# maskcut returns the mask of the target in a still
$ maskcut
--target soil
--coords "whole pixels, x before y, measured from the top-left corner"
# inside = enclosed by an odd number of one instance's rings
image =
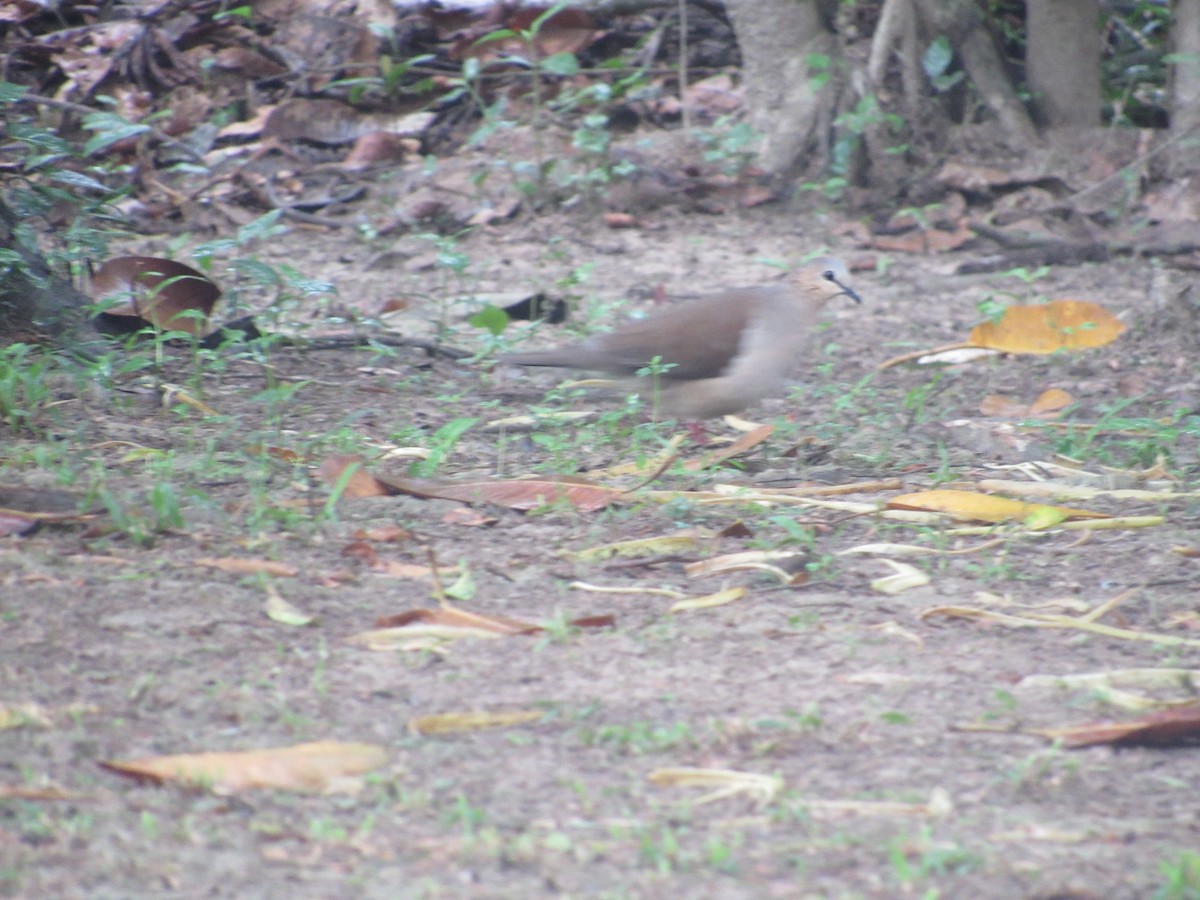
[[[282,349],[270,351],[273,394],[261,359],[224,351],[197,380],[187,352],[174,347],[164,375],[217,412],[163,405],[145,377],[119,377],[120,389],[63,383],[37,438],[5,431],[5,483],[107,490],[126,518],[153,526],[156,486],[175,486],[183,517],[139,544],[126,531],[67,525],[0,539],[0,705],[39,703],[47,721],[0,731],[0,785],[66,790],[66,799],[0,797],[0,895],[18,897],[802,897],[1145,898],[1155,895],[1200,847],[1200,756],[1193,748],[1066,748],[1030,731],[1137,716],[1104,690],[1034,686],[1023,678],[1163,667],[1199,669],[1200,650],[1067,628],[1037,629],[922,614],[947,605],[1074,614],[1121,596],[1102,623],[1192,640],[1200,612],[1199,503],[1100,498],[1071,505],[1166,518],[1154,528],[970,537],[836,509],[630,501],[591,513],[557,505],[531,513],[479,504],[488,522],[459,524],[456,502],[408,497],[341,498],[330,517],[316,467],[333,453],[366,452],[371,470],[403,476],[411,460],[394,448],[436,448],[440,427],[477,418],[435,468],[439,479],[586,473],[655,453],[677,428],[618,417],[620,398],[556,388],[562,373],[501,370],[406,349]],[[897,256],[854,277],[864,305],[835,304],[798,372],[799,387],[745,414],[778,427],[767,441],[723,468],[662,474],[656,488],[697,491],[718,484],[819,487],[898,478],[898,486],[827,498],[876,504],[905,491],[990,478],[1063,478],[1045,465],[1070,452],[1108,487],[1197,486],[1197,433],[1148,437],[1147,423],[1196,406],[1196,325],[1174,301],[1189,277],[1156,260],[1128,259],[1049,272],[1028,284],[1016,275],[949,276],[970,247],[942,257]],[[339,312],[375,313],[389,299],[409,303],[390,328],[428,335],[445,299],[465,295],[575,294],[568,325],[539,327],[534,343],[555,343],[657,303],[775,276],[762,259],[785,260],[823,246],[855,260],[835,212],[764,209],[714,216],[661,211],[651,229],[615,231],[579,212],[481,228],[456,243],[470,265],[452,278],[417,251],[381,256],[394,243],[294,225],[246,254],[337,285],[337,300],[302,308],[311,331]],[[256,790],[227,795],[129,780],[98,764],[164,754],[273,747],[320,740],[379,743],[390,759],[356,794]],[[1074,356],[989,358],[951,367],[878,365],[897,354],[963,339],[984,301],[1066,296],[1105,304],[1131,326],[1115,344]],[[373,570],[360,545],[392,562],[466,567],[474,584],[460,608],[552,624],[546,634],[454,642],[441,652],[377,652],[347,641],[383,616],[436,605],[432,582]],[[696,766],[779,776],[783,789],[762,801],[741,792],[700,804],[707,790],[652,784],[653,771]],[[690,578],[686,562],[754,548],[805,550],[809,579],[793,586],[762,570]],[[999,393],[1028,402],[1052,386],[1077,399],[1067,419],[1099,428],[1028,428],[978,412],[982,398]],[[587,563],[562,554],[614,541],[670,535],[688,528],[726,534],[697,551]],[[413,734],[414,717],[457,711],[543,710],[537,722],[444,735]],[[889,595],[871,585],[892,572],[879,553],[838,554],[881,541],[974,552],[896,558],[925,572],[929,583]],[[706,594],[741,585],[747,594],[728,605],[674,614],[665,595],[580,591],[573,583]],[[592,424],[495,433],[485,423],[532,408],[595,410]],[[295,576],[237,575],[196,564],[225,557],[274,560],[294,567]],[[269,586],[316,621],[305,628],[280,624],[263,614]],[[450,306],[446,342],[474,353],[486,340]],[[567,619],[612,614],[613,628],[574,630]],[[585,263],[589,279],[567,291],[556,285]],[[710,421],[707,439],[718,445],[738,432]],[[160,239],[135,248],[187,258]],[[407,532],[392,542],[371,539],[390,525]],[[684,460],[708,452],[688,442]]]

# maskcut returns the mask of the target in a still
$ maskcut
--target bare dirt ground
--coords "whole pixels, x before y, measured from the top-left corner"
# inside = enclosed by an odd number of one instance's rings
[[[921,615],[947,605],[1075,614],[1126,594],[1105,624],[1191,639],[1200,609],[1200,563],[1176,549],[1197,547],[1198,502],[1099,499],[1081,505],[1109,512],[1166,516],[1157,528],[974,538],[832,509],[635,501],[588,513],[557,505],[533,514],[483,505],[491,525],[459,524],[444,514],[462,504],[399,496],[341,500],[332,516],[318,516],[329,491],[311,472],[330,453],[367,452],[372,470],[404,474],[408,459],[381,459],[392,447],[431,447],[438,429],[463,417],[480,420],[446,452],[439,478],[586,472],[656,453],[672,430],[612,415],[621,401],[564,392],[545,402],[559,375],[500,372],[403,348],[388,358],[367,350],[278,349],[269,360],[289,396],[267,393],[262,363],[231,353],[199,381],[213,417],[184,406],[165,411],[152,391],[61,386],[42,439],[3,432],[5,483],[107,489],[131,516],[153,520],[155,485],[175,486],[183,519],[145,545],[71,525],[0,539],[0,704],[40,703],[47,723],[0,730],[0,785],[64,788],[69,800],[0,798],[0,895],[18,897],[820,897],[1133,898],[1198,896],[1180,872],[1200,844],[1200,758],[1194,749],[1067,749],[1024,731],[1134,716],[1102,691],[1025,683],[1021,679],[1154,667],[1199,668],[1197,647]],[[885,270],[855,275],[865,305],[832,308],[791,397],[768,400],[747,415],[779,426],[771,439],[729,467],[663,474],[657,488],[697,490],[720,484],[787,486],[899,479],[903,487],[835,498],[872,503],[947,481],[1029,477],[1030,470],[993,469],[1073,454],[1115,486],[1146,487],[1128,472],[1163,463],[1178,490],[1197,488],[1197,433],[1148,437],[1143,424],[1196,406],[1196,327],[1180,326],[1168,301],[1190,276],[1146,259],[1055,270],[1029,284],[1012,275],[946,276],[951,257],[893,257]],[[854,258],[832,233],[835,215],[772,210],[715,217],[662,214],[663,230],[611,231],[577,214],[479,230],[457,245],[470,262],[462,278],[379,254],[388,244],[297,227],[252,249],[256,259],[334,282],[342,305],[373,311],[388,298],[418,299],[406,322],[434,315],[434,296],[546,289],[590,261],[574,322],[590,329],[641,307],[660,284],[672,298],[773,277],[758,258],[788,259],[823,245]],[[320,740],[380,743],[390,759],[356,795],[250,791],[231,796],[134,782],[100,768],[99,761],[198,751],[251,749]],[[1063,296],[1102,302],[1131,326],[1117,343],[1078,356],[987,359],[952,369],[875,367],[894,354],[962,339],[986,297],[1006,301]],[[372,546],[391,562],[464,566],[474,581],[469,610],[553,623],[546,635],[455,642],[442,652],[377,652],[346,642],[382,616],[433,604],[430,580],[382,574],[348,549],[366,532],[398,524],[412,536]],[[683,563],[744,549],[801,549],[807,535],[811,578],[793,587],[762,571],[689,578]],[[1068,419],[1101,427],[1026,431],[978,413],[989,393],[1031,400],[1047,387],[1065,388],[1078,400]],[[741,793],[701,804],[705,790],[651,784],[654,770],[705,766],[780,777],[783,788],[761,802]],[[560,554],[613,541],[728,528],[746,526],[685,554],[584,563]],[[889,596],[870,584],[891,571],[877,554],[837,554],[880,541],[976,551],[903,558],[929,575],[929,583]],[[457,710],[542,710],[534,723],[441,736],[413,735],[412,718]],[[483,425],[531,406],[597,410],[591,424],[496,434]],[[733,604],[672,615],[668,596],[575,590],[573,582],[707,594],[738,585],[750,590]],[[239,576],[194,564],[220,557],[269,558],[295,567],[294,577]],[[307,627],[284,626],[263,614],[268,586],[317,620]],[[449,343],[475,351],[483,333],[453,318]],[[615,628],[572,630],[566,619],[611,613]],[[167,380],[190,384],[192,363],[176,348]],[[262,447],[294,450],[297,462],[262,454]],[[736,433],[710,422],[713,441]]]

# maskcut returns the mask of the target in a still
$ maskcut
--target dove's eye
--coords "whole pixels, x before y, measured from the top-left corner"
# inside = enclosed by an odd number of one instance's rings
[[[823,278],[832,282],[836,282],[835,273],[831,270],[825,270],[822,275]]]

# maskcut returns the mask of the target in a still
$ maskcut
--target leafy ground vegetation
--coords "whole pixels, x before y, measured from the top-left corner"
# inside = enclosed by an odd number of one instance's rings
[[[1198,898],[1200,893],[1195,694],[1200,690],[1200,386],[1194,250],[1147,233],[1146,207],[1170,224],[1174,186],[1106,194],[1102,261],[984,265],[997,251],[965,223],[990,202],[1034,203],[1046,181],[973,159],[944,175],[941,201],[886,212],[832,176],[787,206],[757,203],[735,125],[639,136],[639,156],[603,146],[608,169],[578,162],[598,147],[575,134],[563,170],[604,175],[555,182],[542,135],[518,114],[491,107],[490,132],[450,159],[417,159],[379,171],[327,221],[290,201],[246,215],[251,200],[307,181],[313,170],[222,178],[210,205],[181,199],[169,215],[180,234],[108,235],[91,211],[41,235],[63,266],[125,254],[185,261],[222,288],[217,323],[253,314],[256,327],[208,342],[181,317],[114,341],[90,335],[55,353],[26,334],[0,351],[0,896],[27,897],[253,896],[940,897]],[[700,434],[656,415],[653,372],[627,391],[491,365],[497,350],[557,343],[716,287],[762,282],[817,250],[846,257],[865,304],[835,306],[799,361],[792,389]],[[5,201],[42,224],[73,194],[102,196],[96,211],[138,217],[154,190],[101,191],[100,165],[37,120],[12,115]],[[1070,350],[1028,346],[1035,325],[1018,328],[1019,353],[946,346],[985,343],[971,328],[1066,298],[1086,310],[1076,324],[1051,328]],[[1126,165],[1119,141],[1065,177],[1083,189]],[[646,178],[632,193],[605,192],[624,158]],[[532,297],[557,315],[529,323],[513,308]],[[681,158],[712,166],[671,182]],[[586,139],[608,134],[576,109]]]

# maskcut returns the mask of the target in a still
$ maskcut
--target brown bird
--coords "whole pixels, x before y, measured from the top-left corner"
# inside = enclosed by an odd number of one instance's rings
[[[581,343],[552,350],[502,355],[499,361],[515,365],[565,367],[631,376],[648,367],[656,357],[666,370],[651,376],[664,409],[679,418],[695,420],[738,412],[781,388],[822,309],[831,298],[844,294],[860,304],[861,297],[845,283],[849,277],[843,261],[821,257],[792,273],[785,284],[731,289],[627,323],[608,333],[597,335]]]

